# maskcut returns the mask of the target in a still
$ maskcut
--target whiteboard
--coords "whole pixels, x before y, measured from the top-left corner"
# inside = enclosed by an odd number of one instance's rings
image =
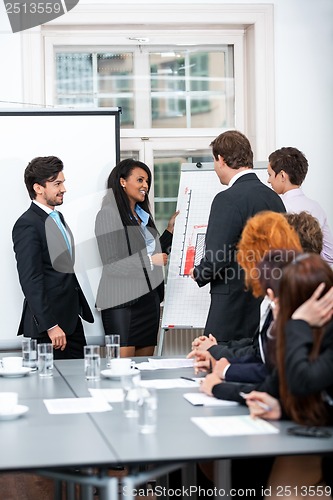
[[[0,348],[7,349],[18,348],[21,343],[21,338],[16,336],[22,311],[23,295],[19,284],[12,242],[12,228],[19,216],[29,208],[31,202],[24,183],[24,171],[29,162],[36,156],[56,156],[63,160],[66,192],[61,210],[74,235],[76,246],[76,260],[75,271],[95,317],[95,324],[83,323],[88,342],[91,336],[96,343],[104,336],[100,314],[94,307],[97,288],[101,271],[101,265],[94,233],[95,218],[104,195],[108,175],[119,159],[120,150],[119,141],[119,108],[108,108],[102,110],[58,111],[32,110],[16,111],[0,110],[0,135],[1,139],[0,162],[2,181],[2,189],[0,217],[1,236],[0,285],[0,312],[1,316],[0,339]]]
[[[176,219],[171,253],[169,260],[169,266],[161,327],[165,329],[180,328],[186,329],[195,328],[204,328],[210,304],[210,285],[199,288],[195,281],[189,276],[189,270],[199,263],[204,253],[205,237],[211,205],[213,200],[217,193],[228,188],[221,184],[215,172],[213,163],[191,164],[182,164],[177,204],[177,208],[180,212]],[[267,162],[256,162],[254,166],[254,172],[262,182],[268,185]]]

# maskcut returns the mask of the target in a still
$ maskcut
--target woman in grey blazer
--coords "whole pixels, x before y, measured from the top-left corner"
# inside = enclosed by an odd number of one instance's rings
[[[176,213],[171,217],[167,229],[160,238],[150,211],[148,196],[151,184],[151,172],[147,165],[133,159],[125,159],[117,164],[108,177],[107,186],[108,191],[103,200],[102,206],[96,217],[95,232],[103,267],[102,274],[97,292],[96,307],[101,310],[105,334],[118,333],[121,338],[121,356],[148,356],[153,354],[157,339],[160,315],[160,303],[164,297],[163,268],[166,264],[171,244]]]

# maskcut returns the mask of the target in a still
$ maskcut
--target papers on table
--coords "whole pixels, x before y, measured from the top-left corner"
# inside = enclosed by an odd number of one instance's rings
[[[215,437],[222,436],[248,435],[265,434],[272,434],[280,432],[275,426],[266,421],[259,418],[254,419],[248,415],[243,415],[241,416],[208,417],[192,417],[191,420],[209,436]]]
[[[194,388],[200,385],[199,379],[195,380],[194,378],[193,380],[178,378],[172,379],[163,379],[145,380],[141,380],[140,385],[149,388],[163,389],[182,388]]]
[[[198,406],[238,406],[239,403],[232,401],[222,400],[206,395],[207,394],[192,392],[194,393],[187,393],[183,394],[184,398],[188,401],[193,405]]]
[[[104,398],[107,402],[115,403],[118,402],[122,402],[124,398],[124,393],[122,388],[114,388],[110,389],[89,389],[91,396],[96,397]]]
[[[149,358],[147,362],[137,363],[135,365],[138,369],[143,370],[170,369],[190,367],[193,367],[194,361],[193,359],[180,358],[170,359],[155,359]]]
[[[195,388],[199,386],[199,380],[190,380],[178,378],[172,379],[161,379],[145,380],[141,380],[140,386],[148,388],[164,389],[181,388]],[[122,402],[124,397],[122,388],[118,389],[89,389],[91,396],[96,397],[102,397],[107,401],[111,403]]]
[[[93,397],[89,397],[87,398],[74,398],[52,399],[44,399],[44,403],[47,409],[50,414],[69,414],[82,413],[103,412],[112,410],[112,408],[105,399],[101,398]]]

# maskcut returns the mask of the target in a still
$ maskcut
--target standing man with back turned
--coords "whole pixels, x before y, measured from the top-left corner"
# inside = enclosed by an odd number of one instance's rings
[[[74,241],[71,231],[65,223],[62,214],[55,210],[56,206],[62,205],[65,191],[63,168],[63,162],[56,156],[34,158],[25,169],[24,178],[27,189],[32,202],[29,209],[19,217],[14,226],[12,234],[19,278],[24,296],[23,310],[18,334],[37,339],[37,343],[53,343],[55,359],[83,358],[83,347],[86,343],[82,323],[80,317],[91,323],[95,320],[74,272]]]
[[[219,343],[240,338],[252,337],[259,323],[260,307],[260,300],[253,297],[250,290],[245,290],[243,271],[238,264],[236,258],[236,248],[244,226],[248,218],[263,210],[269,210],[277,212],[285,212],[285,208],[279,196],[271,189],[260,181],[253,171],[253,153],[248,139],[239,131],[231,130],[221,134],[211,143],[214,160],[214,169],[221,183],[229,188],[217,194],[212,203],[208,224],[205,243],[205,254],[199,265],[192,270],[192,276],[200,288],[210,283],[211,302],[205,328],[205,335],[213,334]]]

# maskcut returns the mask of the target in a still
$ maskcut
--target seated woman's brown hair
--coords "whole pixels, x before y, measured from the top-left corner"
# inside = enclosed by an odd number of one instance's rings
[[[261,287],[258,277],[257,265],[264,256],[267,251],[274,249],[284,249],[298,252],[303,250],[298,236],[294,228],[288,222],[284,214],[270,211],[263,211],[250,218],[245,225],[238,245],[237,260],[238,264],[244,269],[245,275],[245,283],[247,288],[251,289],[254,296],[257,297],[265,295],[265,291]]]
[[[299,237],[300,241],[302,247],[304,252],[307,252],[320,254],[322,250],[323,246],[323,234],[318,220],[309,213],[305,211],[298,213],[288,213],[284,214],[288,222],[296,231]]]

